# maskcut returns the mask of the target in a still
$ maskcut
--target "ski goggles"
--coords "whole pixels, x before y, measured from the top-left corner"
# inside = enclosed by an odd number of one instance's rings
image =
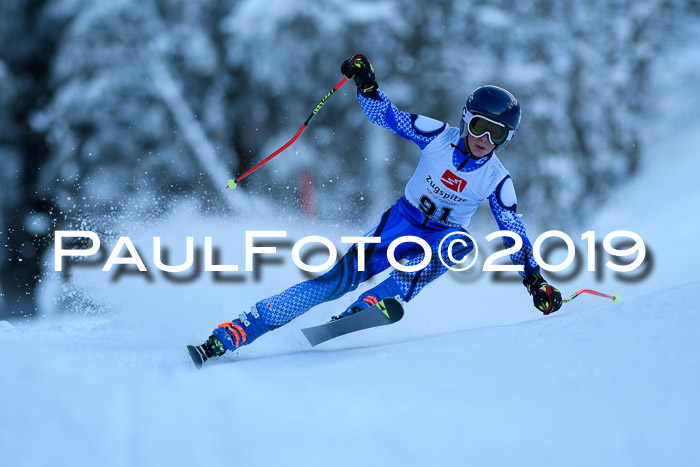
[[[490,143],[497,145],[504,143],[507,140],[509,133],[508,129],[503,124],[480,115],[475,115],[469,120],[468,127],[468,132],[473,136],[478,138],[488,133]]]

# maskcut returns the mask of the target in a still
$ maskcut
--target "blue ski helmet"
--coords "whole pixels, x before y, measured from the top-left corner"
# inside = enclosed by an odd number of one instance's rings
[[[462,120],[460,124],[461,134],[463,138],[467,136],[469,123],[474,116],[481,116],[485,117],[489,120],[500,123],[508,129],[508,135],[505,141],[497,146],[495,151],[500,152],[509,142],[517,130],[520,122],[521,114],[520,104],[517,100],[509,91],[494,85],[486,85],[478,88],[467,98],[462,111]]]

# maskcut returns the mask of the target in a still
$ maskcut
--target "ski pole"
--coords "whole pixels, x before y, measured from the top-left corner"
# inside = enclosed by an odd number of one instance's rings
[[[345,76],[341,81],[330,90],[316,106],[294,136],[285,144],[246,172],[234,179],[228,181],[226,188],[235,188],[239,182],[251,174],[292,145],[307,128],[311,121],[320,110],[327,100],[349,80]]]
[[[620,302],[620,296],[617,294],[610,295],[599,292],[594,290],[588,289],[581,289],[576,292],[570,296],[561,300],[565,303],[570,302],[581,294],[586,293],[598,296],[609,299],[616,303]]]

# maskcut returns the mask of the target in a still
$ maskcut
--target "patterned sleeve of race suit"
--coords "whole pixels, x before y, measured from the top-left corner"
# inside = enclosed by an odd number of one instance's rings
[[[358,99],[362,108],[369,119],[376,124],[392,131],[399,136],[412,141],[423,149],[448,126],[444,123],[431,118],[401,111],[390,101],[388,97],[379,90],[367,96],[363,96],[358,90]]]
[[[520,250],[510,255],[513,264],[524,266],[524,270],[519,272],[523,278],[532,273],[540,273],[540,268],[534,258],[532,245],[526,234],[526,230],[523,224],[516,214],[517,203],[511,177],[508,174],[499,184],[489,198],[490,207],[500,229],[510,231],[517,234],[521,237],[523,244]],[[512,247],[515,243],[513,239],[507,237],[503,237],[503,242],[506,249]]]

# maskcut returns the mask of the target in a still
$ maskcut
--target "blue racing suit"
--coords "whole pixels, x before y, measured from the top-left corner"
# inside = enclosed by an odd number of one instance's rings
[[[514,264],[523,266],[522,277],[540,270],[533,257],[532,247],[522,223],[516,214],[516,197],[510,177],[493,153],[480,159],[471,158],[465,146],[465,139],[457,136],[458,130],[434,119],[399,111],[381,91],[377,90],[368,97],[358,92],[358,99],[365,113],[371,121],[418,145],[422,152],[419,166],[407,187],[406,194],[385,212],[365,236],[380,237],[381,243],[365,245],[365,271],[358,271],[358,246],[354,245],[332,269],[317,278],[296,284],[280,293],[256,302],[252,312],[261,328],[270,329],[280,327],[317,305],[338,298],[355,289],[362,283],[390,267],[386,251],[392,241],[403,236],[415,236],[425,240],[431,249],[431,261],[415,273],[393,269],[388,278],[362,295],[355,304],[360,304],[363,296],[372,295],[380,299],[392,296],[407,302],[416,296],[424,287],[447,271],[446,265],[457,265],[473,248],[471,241],[466,241],[459,247],[448,252],[448,242],[440,243],[446,236],[464,229],[479,202],[488,198],[491,209],[500,229],[517,233],[523,239],[523,248],[510,256]],[[395,250],[394,257],[398,260],[403,259],[406,267],[419,264],[426,258],[423,248],[414,242],[404,242]],[[443,164],[439,169],[440,173],[424,175],[420,165]],[[421,186],[426,184],[427,193],[420,197],[410,185]],[[503,237],[506,248],[514,244],[510,238]],[[224,341],[223,331],[219,330],[214,332]],[[463,206],[472,203],[466,214]],[[438,213],[437,205],[443,206]]]

